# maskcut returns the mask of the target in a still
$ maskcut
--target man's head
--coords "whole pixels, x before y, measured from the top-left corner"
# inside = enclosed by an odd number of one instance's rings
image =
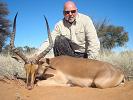
[[[77,8],[74,2],[70,1],[67,1],[64,5],[64,11],[63,12],[65,20],[66,20],[71,23],[73,23],[75,21],[77,13]]]

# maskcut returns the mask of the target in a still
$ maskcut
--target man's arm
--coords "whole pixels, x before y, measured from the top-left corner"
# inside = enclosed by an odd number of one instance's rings
[[[98,55],[100,48],[100,44],[97,34],[96,30],[92,21],[90,17],[87,17],[86,21],[85,22],[85,30],[86,40],[86,44],[87,50],[86,51],[88,55],[88,58],[92,59],[96,59],[96,58]]]

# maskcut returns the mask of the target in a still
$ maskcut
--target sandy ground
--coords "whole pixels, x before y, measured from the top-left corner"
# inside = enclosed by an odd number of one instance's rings
[[[90,88],[72,87],[43,87],[35,86],[34,89],[30,90],[27,90],[25,87],[23,82],[22,81],[8,80],[0,80],[0,100],[133,100],[133,81],[126,82],[125,85],[119,87],[104,89]]]

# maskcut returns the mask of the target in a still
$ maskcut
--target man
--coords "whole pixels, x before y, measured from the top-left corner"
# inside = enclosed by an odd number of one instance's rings
[[[97,57],[100,47],[100,43],[98,39],[96,31],[92,21],[89,17],[80,13],[78,13],[78,10],[74,2],[70,1],[68,1],[64,4],[64,8],[63,15],[64,13],[64,18],[56,24],[55,28],[51,34],[54,42],[54,46],[53,48],[55,57],[56,56],[63,55],[67,55],[77,57],[81,57],[85,58],[94,59]],[[38,51],[37,53],[39,54],[41,52],[46,48],[49,43],[48,41],[45,41],[41,46]]]

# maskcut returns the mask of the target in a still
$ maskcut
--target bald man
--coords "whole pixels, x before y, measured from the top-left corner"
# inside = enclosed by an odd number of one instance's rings
[[[97,56],[100,49],[100,44],[99,40],[97,36],[96,30],[90,17],[80,13],[78,13],[78,10],[74,2],[70,1],[68,1],[64,4],[64,8],[63,12],[64,18],[58,22],[55,26],[55,28],[51,34],[54,42],[53,52],[54,50],[54,56],[67,55],[75,57],[80,57],[92,59],[96,59]],[[41,46],[38,51],[37,54],[38,54],[44,50],[49,44],[48,40],[47,39]]]

